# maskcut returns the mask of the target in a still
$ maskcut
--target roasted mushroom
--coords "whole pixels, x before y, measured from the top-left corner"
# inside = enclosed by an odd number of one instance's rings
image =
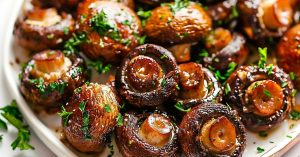
[[[61,51],[53,50],[45,50],[34,55],[32,60],[30,60],[23,70],[20,76],[21,84],[20,89],[25,98],[34,104],[39,105],[48,109],[53,107],[57,107],[61,105],[61,103],[65,102],[72,93],[74,89],[82,85],[88,78],[88,74],[83,59],[77,56],[73,55],[69,56],[65,56]]]
[[[254,66],[243,66],[239,68],[228,78],[226,86],[227,90],[227,95],[224,96],[225,102],[227,103],[239,112],[243,122],[248,129],[254,131],[264,131],[269,129],[281,123],[288,115],[294,103],[294,97],[293,86],[289,76],[276,66],[270,65],[264,67]]]
[[[205,0],[201,1],[201,0],[200,1],[203,5],[207,6],[207,12],[214,21],[223,20],[228,20],[231,18],[236,18],[232,16],[237,16],[236,10],[236,4],[238,0],[221,0],[223,1],[217,0]]]
[[[178,97],[175,99],[177,103],[180,103],[181,107],[186,110],[187,109],[196,105],[206,102],[218,102],[221,100],[222,94],[222,88],[220,84],[216,79],[213,73],[208,70],[209,69],[204,68],[199,64],[191,62],[190,63],[186,63],[182,64],[179,65],[180,73],[180,79],[178,88],[179,92],[178,93]]]
[[[78,8],[78,15],[79,27],[77,31],[79,33],[85,33],[87,37],[87,42],[83,42],[80,47],[83,52],[91,59],[96,59],[103,58],[107,62],[111,62],[116,63],[134,48],[138,46],[141,33],[141,24],[139,19],[135,13],[130,9],[124,5],[119,3],[106,1],[84,1],[81,7]]]
[[[191,50],[192,44],[190,43],[185,43],[183,44],[179,44],[172,46],[167,49],[171,52],[172,52],[173,56],[175,57],[176,61],[180,63],[187,62],[191,60]]]
[[[72,11],[76,9],[77,6],[81,0],[32,0],[32,4],[36,6],[42,7],[43,8],[54,7],[60,10]]]
[[[91,83],[84,85],[77,90],[69,100],[62,112],[67,112],[66,116],[62,116],[63,131],[68,142],[77,149],[82,152],[101,152],[109,140],[109,135],[113,130],[117,123],[116,119],[120,113],[118,109],[118,103],[115,95],[109,86],[95,83]]]
[[[74,20],[70,14],[62,13],[58,13],[56,9],[52,8],[46,9],[42,9],[36,8],[32,11],[30,11],[26,14],[24,19],[21,19],[16,22],[15,27],[14,33],[16,37],[17,42],[22,46],[27,49],[33,51],[40,51],[48,49],[53,49],[60,48],[65,40],[69,38],[74,30]]]
[[[238,157],[242,156],[246,143],[246,139],[245,130],[244,126],[235,112],[230,110],[229,108],[222,104],[212,103],[204,103],[192,108],[192,110],[185,115],[179,127],[179,132],[178,137],[181,148],[184,156],[191,157],[218,156],[225,156]]]
[[[178,129],[176,125],[165,115],[157,113],[147,114],[140,114],[126,113],[123,119],[123,125],[116,128],[116,140],[118,148],[121,153],[124,157],[138,157],[142,156],[149,157],[172,157],[177,156],[178,145],[177,140],[177,135]]]
[[[164,44],[171,44],[186,43],[195,42],[202,38],[211,28],[212,22],[210,18],[205,11],[201,8],[199,4],[185,0],[181,1],[182,0],[176,0],[175,3],[170,3],[167,5],[163,5],[154,9],[151,15],[148,19],[145,26],[145,32],[150,41],[155,43]]]
[[[291,79],[293,80],[294,84],[297,89],[300,89],[300,70],[298,66],[300,61],[300,24],[299,24],[297,25],[296,25],[286,32],[286,33],[281,39],[277,46],[277,60],[278,66],[282,68],[285,72],[289,73],[292,75]],[[295,75],[295,77],[292,76]]]
[[[140,2],[146,5],[143,6],[152,6],[153,7],[161,5],[161,4],[173,1],[175,0],[137,0]]]
[[[250,39],[257,40],[260,42],[263,42],[263,39],[270,37],[278,37],[282,36],[284,32],[288,29],[292,22],[293,10],[291,4],[289,0],[259,0],[255,1],[251,0],[239,0],[237,5],[240,13],[240,17],[242,18],[243,22],[243,29]]]
[[[123,99],[127,100],[131,104],[137,107],[155,107],[162,104],[168,99],[175,96],[176,90],[176,86],[179,80],[179,71],[175,60],[171,53],[167,50],[162,47],[150,44],[146,44],[136,48],[125,57],[122,63],[120,68],[116,71],[116,88]]]
[[[233,62],[238,65],[242,65],[246,59],[248,55],[248,50],[246,46],[245,47],[246,41],[245,39],[241,34],[237,33],[232,33],[228,30],[223,28],[216,28],[216,29],[209,33],[206,37],[204,41],[204,45],[205,49],[196,49],[200,52],[198,54],[201,58],[205,67],[212,67],[217,70],[219,70],[222,72],[228,70],[229,64]]]

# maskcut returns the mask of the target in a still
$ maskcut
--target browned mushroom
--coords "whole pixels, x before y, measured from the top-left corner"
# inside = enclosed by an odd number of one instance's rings
[[[200,59],[202,59],[205,67],[211,67],[222,72],[228,70],[229,66],[232,62],[237,65],[242,65],[246,59],[248,55],[248,50],[246,46],[246,41],[244,37],[240,34],[238,33],[232,33],[228,30],[223,28],[216,28],[216,29],[209,33],[206,37],[204,41],[205,52],[202,47],[200,50],[199,48],[203,46],[198,46],[197,50],[199,55]]]
[[[269,129],[281,123],[285,119],[286,119],[294,103],[294,97],[293,86],[289,76],[276,66],[269,65],[264,68],[261,68],[257,66],[243,66],[239,68],[228,78],[227,83],[227,88],[228,94],[224,96],[225,102],[226,102],[239,112],[239,114],[242,118],[242,120],[247,128],[253,131],[264,131]]]
[[[52,107],[59,107],[61,103],[65,102],[72,93],[74,89],[80,86],[88,80],[88,74],[83,59],[78,57],[74,55],[69,56],[65,56],[61,51],[50,50],[46,50],[35,54],[25,67],[20,76],[21,82],[20,88],[22,93],[26,99],[35,104],[40,105],[48,109]]]
[[[291,77],[292,81],[293,81],[296,88],[300,90],[300,69],[295,65],[298,65],[300,60],[300,32],[300,24],[298,24],[291,28],[281,39],[277,46],[277,62],[279,67],[283,68],[284,71],[291,74],[292,75],[296,75]]]
[[[60,10],[72,11],[76,9],[77,6],[81,0],[32,0],[32,4],[36,6],[42,7],[43,8],[54,7]]]
[[[86,33],[87,39],[88,42],[83,42],[80,47],[83,52],[91,59],[96,59],[103,58],[107,62],[117,62],[139,44],[139,40],[141,35],[141,29],[142,29],[140,21],[136,14],[130,9],[123,4],[118,3],[114,2],[104,1],[84,1],[78,9],[78,15],[79,27],[77,31],[79,33]]]
[[[178,128],[166,115],[157,113],[147,114],[149,113],[142,114],[138,114],[126,113],[123,119],[123,125],[116,128],[116,140],[119,150],[124,157],[137,157],[141,156],[154,157],[173,157],[177,156],[178,146],[177,140],[177,136]]]
[[[218,102],[221,100],[222,94],[222,89],[221,85],[216,79],[214,75],[208,69],[204,68],[199,64],[191,62],[190,63],[186,63],[182,64],[179,65],[180,72],[180,76],[178,97],[175,99],[177,103],[182,103],[180,104],[183,109],[187,109],[201,103],[208,102]]]
[[[82,152],[101,152],[105,146],[110,133],[112,132],[117,123],[116,119],[119,114],[118,103],[115,95],[109,86],[99,84],[95,83],[90,83],[90,84],[82,86],[80,91],[74,93],[72,97],[69,100],[65,107],[65,112],[68,112],[69,116],[62,116],[63,131],[69,143],[77,149]]]
[[[179,71],[175,60],[171,53],[167,50],[162,47],[150,44],[146,44],[136,48],[124,58],[120,68],[116,71],[116,88],[123,99],[127,100],[131,104],[138,107],[155,107],[163,103],[171,97],[175,96],[176,90],[176,86],[178,82],[179,75]]]
[[[16,22],[15,27],[14,33],[17,38],[16,39],[19,44],[25,48],[32,51],[40,51],[48,49],[53,49],[60,48],[65,40],[69,38],[74,30],[74,20],[70,14],[62,13],[58,13],[56,9],[52,8],[47,9],[43,9],[35,8],[34,10],[30,11],[26,14],[24,19],[21,19]]]
[[[244,126],[235,112],[230,110],[229,108],[222,104],[208,103],[204,103],[192,108],[192,110],[185,115],[179,127],[179,132],[178,137],[181,148],[184,156],[191,157],[214,156],[225,156],[238,157],[242,156],[246,143],[246,139],[245,130]]]
[[[179,44],[172,46],[167,49],[171,52],[172,52],[173,56],[175,57],[176,61],[180,63],[187,62],[191,60],[191,50],[192,44],[190,43],[185,43],[183,44]]]
[[[211,28],[212,24],[210,17],[206,13],[197,3],[192,2],[184,0],[185,1],[175,1],[175,3],[171,3],[167,5],[163,5],[152,10],[152,14],[148,19],[145,26],[145,32],[150,41],[155,43],[164,44],[174,44],[191,42],[195,42],[202,38]]]
[[[221,0],[223,1],[215,0],[206,0],[202,1],[200,0],[201,3],[203,3],[203,5],[207,6],[207,12],[214,21],[223,20],[229,20],[230,18],[234,18],[233,15],[236,16],[233,12],[237,11],[235,9],[238,0]]]
[[[267,37],[278,37],[282,36],[284,32],[288,29],[292,22],[293,10],[291,3],[287,0],[282,0],[266,1],[260,0],[256,1],[248,0],[239,0],[238,3],[238,7],[241,17],[243,20],[243,29],[250,39],[262,41]]]

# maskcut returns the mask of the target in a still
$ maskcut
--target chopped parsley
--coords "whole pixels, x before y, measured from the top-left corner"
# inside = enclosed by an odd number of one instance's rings
[[[53,39],[54,38],[54,34],[48,34],[47,37],[49,39]]]
[[[139,8],[137,12],[137,14],[140,18],[141,20],[142,26],[145,26],[147,20],[151,15],[151,10],[145,11],[141,8]]]
[[[165,54],[163,54],[160,58],[161,60],[166,59],[169,57]]]
[[[83,92],[82,91],[82,87],[79,87],[75,89],[74,92],[76,94]]]
[[[281,87],[283,88],[287,86],[289,84],[286,82],[282,82]]]
[[[265,151],[266,150],[260,147],[257,147],[257,153],[261,153]]]
[[[184,8],[188,7],[190,3],[190,1],[188,0],[175,0],[175,2],[171,4],[170,3],[166,4],[163,5],[169,6],[171,11],[173,14],[173,15],[177,12]]]
[[[289,113],[289,118],[293,120],[299,120],[300,118],[300,112],[296,111],[297,110],[292,110],[290,114]]]
[[[79,46],[79,45],[83,43],[87,43],[89,42],[85,33],[79,33],[75,34],[73,33],[71,38],[66,41],[64,45],[64,51],[63,51],[66,56],[70,55],[70,54],[78,52]]]
[[[285,136],[288,138],[291,138],[292,140],[293,137],[289,135]]]
[[[178,101],[174,106],[177,110],[184,112],[189,112],[191,109],[192,108],[184,109],[183,102],[182,101]]]
[[[63,30],[65,35],[68,35],[69,33],[69,28],[67,27],[66,26]]]
[[[121,113],[119,113],[116,119],[117,124],[118,126],[122,126],[123,124],[123,115],[122,117]]]
[[[66,126],[68,122],[69,118],[69,116],[73,114],[73,112],[70,112],[66,111],[65,107],[64,109],[64,106],[61,107],[61,112],[58,113],[58,115],[62,118],[63,122],[63,126]]]
[[[202,49],[201,49],[199,54],[198,52],[198,56],[201,57],[208,57],[209,55],[208,51],[206,49]]]
[[[88,61],[87,64],[88,66],[92,67],[100,74],[108,73],[110,70],[112,66],[113,65],[109,64],[105,65],[101,60],[96,60],[98,61]]]
[[[28,127],[28,126],[23,124],[23,118],[21,112],[18,110],[16,101],[14,99],[10,104],[0,109],[2,111],[1,115],[11,124],[16,128],[18,129],[18,135],[16,139],[12,142],[11,146],[14,151],[17,147],[18,148],[21,150],[25,150],[34,149],[34,147],[33,146],[29,144],[30,138],[30,131]]]
[[[110,106],[106,104],[105,103],[104,108],[105,112],[108,112],[108,114],[111,110]]]
[[[267,74],[270,75],[273,73],[273,64],[271,64],[266,67],[267,69]]]
[[[0,120],[0,129],[5,130],[7,130],[7,125],[1,118]]]
[[[180,87],[177,83],[176,88],[178,90],[180,90]]]
[[[227,83],[226,82],[225,89],[225,93],[226,95],[231,92],[231,88],[229,84]]]
[[[80,101],[79,109],[82,113],[82,125],[81,129],[84,135],[84,138],[87,139],[91,139],[91,136],[89,130],[89,114],[87,110],[85,109],[87,101],[82,101],[81,103]]]
[[[259,60],[258,64],[259,68],[265,68],[266,63],[267,59],[267,47],[263,48],[260,48],[259,46],[258,50],[260,59]]]
[[[161,82],[161,86],[164,87],[166,86],[167,82],[167,80],[166,79],[162,79]]]
[[[72,71],[71,77],[74,78],[75,78],[80,74],[84,71],[83,70],[82,67],[78,67],[73,70]]]
[[[231,13],[230,17],[231,19],[236,18],[239,16],[239,13],[235,4],[234,7],[233,5],[231,9]]]
[[[270,92],[266,89],[264,89],[263,92],[267,97],[271,98],[272,96]]]
[[[295,89],[293,89],[291,95],[292,96],[294,97],[297,93],[297,90]]]
[[[258,133],[260,137],[267,137],[268,136],[267,132],[263,131],[261,131]]]
[[[295,80],[296,78],[296,76],[294,72],[290,72],[289,75],[291,80]]]
[[[116,41],[120,41],[121,40],[121,36],[115,24],[116,23],[111,22],[108,18],[106,13],[102,10],[100,12],[91,18],[90,23],[91,23],[91,27],[92,31],[96,31],[99,35],[106,36],[106,35],[112,39]]]

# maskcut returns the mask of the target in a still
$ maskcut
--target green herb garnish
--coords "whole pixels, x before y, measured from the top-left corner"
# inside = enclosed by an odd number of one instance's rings
[[[182,101],[178,101],[174,106],[177,110],[184,112],[189,112],[191,109],[192,108],[184,109],[183,102]]]
[[[267,132],[263,131],[261,131],[258,133],[260,137],[267,137],[268,136]]]
[[[299,120],[300,118],[300,112],[296,111],[297,110],[292,110],[290,114],[289,113],[289,118],[293,120]]]
[[[104,108],[105,112],[108,112],[108,114],[111,110],[110,106],[106,104],[105,103]]]
[[[79,109],[82,113],[82,125],[81,129],[84,135],[84,138],[87,139],[91,139],[91,136],[89,130],[89,114],[87,110],[85,109],[87,101],[82,101],[79,106]]]
[[[145,11],[141,8],[139,8],[137,14],[140,18],[141,20],[142,26],[145,26],[147,20],[151,15],[151,10],[147,11]]]
[[[88,66],[92,67],[100,74],[108,73],[110,70],[112,66],[113,65],[109,64],[105,65],[101,60],[96,60],[98,61],[88,61],[87,64]]]
[[[294,72],[290,72],[289,75],[291,80],[295,80],[296,78],[296,76]]]
[[[62,118],[63,122],[63,126],[66,126],[68,122],[69,118],[69,116],[73,114],[73,112],[70,112],[66,111],[65,107],[64,109],[64,106],[61,107],[61,112],[58,113],[58,115]]]
[[[167,58],[169,57],[165,54],[164,54],[159,58],[162,60]]]
[[[260,48],[259,46],[258,50],[260,59],[259,60],[258,64],[259,68],[265,68],[266,63],[267,59],[267,48],[266,47],[264,48]]]
[[[272,96],[270,92],[266,89],[264,89],[263,92],[267,97],[271,98]]]
[[[66,41],[64,45],[64,51],[63,51],[66,56],[68,56],[73,53],[77,53],[79,48],[79,45],[83,43],[87,43],[89,42],[85,33],[79,33],[75,34],[73,33],[71,38]]]
[[[118,126],[122,126],[123,124],[123,115],[122,117],[121,113],[119,113],[116,119],[117,124]]]
[[[169,6],[171,11],[173,14],[173,15],[177,12],[184,8],[189,7],[187,6],[191,3],[190,2],[189,0],[174,0],[176,1],[172,4],[168,3],[169,4],[162,4],[168,6]]]
[[[265,151],[266,150],[260,147],[257,147],[257,153],[261,153]]]
[[[226,95],[231,92],[231,88],[229,84],[227,83],[226,82],[225,89],[225,95]]]

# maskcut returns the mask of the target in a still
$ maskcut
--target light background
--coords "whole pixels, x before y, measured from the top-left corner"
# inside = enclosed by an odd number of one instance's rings
[[[13,127],[9,125],[8,132],[4,132],[0,131],[0,132],[3,136],[3,140],[0,144],[0,156],[3,157],[51,157],[55,156],[37,137],[32,131],[31,139],[31,143],[35,148],[35,150],[31,151],[26,151],[12,150],[10,145],[11,143],[15,138],[17,134],[17,130],[13,128]],[[13,98],[9,95],[6,92],[7,87],[5,84],[3,73],[3,66],[1,65],[1,61],[3,53],[3,43],[4,33],[6,30],[6,23],[10,18],[10,13],[11,9],[15,2],[20,0],[0,0],[0,107],[4,106],[10,102]],[[300,157],[300,143],[296,145],[283,156],[285,157]]]

